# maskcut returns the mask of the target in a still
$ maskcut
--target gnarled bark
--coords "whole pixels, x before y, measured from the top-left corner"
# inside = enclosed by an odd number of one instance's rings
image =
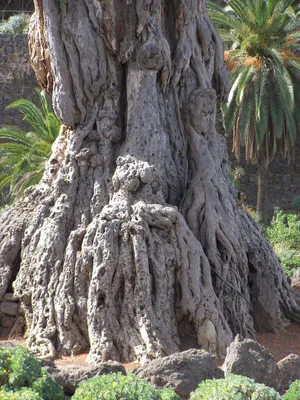
[[[187,337],[194,336],[199,346],[222,357],[234,334],[253,335],[256,328],[271,330],[282,328],[285,318],[299,320],[299,300],[289,286],[278,261],[256,224],[236,202],[236,193],[228,178],[228,162],[225,139],[215,131],[216,98],[226,98],[228,87],[221,42],[208,17],[203,0],[142,1],[79,0],[75,2],[44,0],[36,3],[39,24],[44,24],[45,39],[49,50],[53,80],[53,105],[64,126],[55,145],[42,182],[35,188],[27,191],[26,196],[2,221],[0,260],[2,294],[5,290],[14,261],[21,253],[21,261],[14,288],[21,301],[27,325],[30,348],[46,357],[79,352],[90,348],[89,362],[113,358],[127,361],[144,356],[151,358],[172,353],[186,347]]]

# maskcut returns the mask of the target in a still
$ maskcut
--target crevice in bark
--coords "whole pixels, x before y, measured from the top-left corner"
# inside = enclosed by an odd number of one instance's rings
[[[200,348],[200,346],[198,342],[197,333],[195,325],[189,318],[189,316],[185,316],[182,320],[178,321],[178,328],[180,336],[180,351],[184,351],[193,348]]]
[[[16,257],[13,263],[10,280],[9,281],[6,290],[7,293],[13,293],[13,282],[14,282],[19,271],[20,266],[21,262],[21,253],[19,253]]]

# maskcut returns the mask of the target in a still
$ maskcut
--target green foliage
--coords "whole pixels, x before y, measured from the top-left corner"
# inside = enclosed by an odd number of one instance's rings
[[[270,225],[266,230],[266,235],[269,240],[273,246],[278,245],[284,243],[287,248],[296,250],[300,248],[300,222],[296,214],[290,213],[286,214],[283,210],[277,210],[274,215]]]
[[[0,400],[43,400],[43,398],[36,392],[35,392],[30,388],[20,388],[17,392],[11,391],[13,390],[8,390],[1,388],[0,391]]]
[[[115,374],[105,375],[90,379],[80,384],[72,398],[72,400],[121,400],[125,399],[130,400],[181,400],[171,389],[156,389],[145,381],[132,374],[129,374],[125,376],[120,373]]]
[[[18,346],[13,350],[9,366],[8,385],[13,388],[31,387],[36,378],[41,376],[41,362],[34,357],[27,349],[21,346]]]
[[[0,190],[6,188],[9,184],[11,196],[19,197],[27,187],[38,183],[42,177],[47,159],[50,157],[52,144],[58,135],[60,130],[60,122],[54,114],[49,103],[44,93],[37,89],[37,92],[41,103],[42,111],[32,102],[25,99],[19,99],[8,106],[8,108],[16,109],[24,115],[24,119],[30,124],[33,130],[29,132],[25,132],[16,127],[7,126],[0,128]]]
[[[293,382],[288,391],[283,397],[284,400],[300,400],[300,381],[298,380],[297,380]]]
[[[233,183],[236,189],[239,190],[240,186],[240,182],[242,178],[245,174],[245,172],[244,168],[240,166],[236,166],[230,170],[230,176],[229,174],[230,179]]]
[[[25,347],[17,346],[15,348],[9,349],[0,347],[0,400],[28,400],[62,400],[65,398],[61,389],[46,372],[42,367],[41,362],[34,357]]]
[[[274,215],[270,225],[266,228],[265,235],[270,242],[283,267],[285,272],[288,276],[292,276],[294,271],[300,268],[300,221],[297,215],[292,213],[287,214],[281,210],[277,210]]]
[[[221,7],[216,4],[208,2],[209,13],[220,34],[227,49],[225,53],[226,64],[230,73],[231,87],[227,104],[223,106],[223,112],[226,134],[233,137],[233,150],[239,160],[241,145],[246,147],[246,159],[253,163],[259,163],[263,160],[270,161],[278,154],[291,156],[293,144],[296,137],[297,125],[300,126],[300,120],[299,113],[295,112],[300,106],[299,74],[300,68],[300,57],[296,54],[300,49],[299,37],[300,17],[291,6],[292,0],[230,0],[225,7]]]
[[[300,269],[300,255],[299,251],[282,248],[284,249],[280,249],[275,250],[276,254],[280,261],[283,267],[285,274],[291,277],[296,270]]]
[[[281,396],[273,389],[262,384],[257,384],[253,380],[246,377],[234,375],[228,375],[225,379],[213,380],[207,380],[199,384],[198,388],[193,392],[191,393],[190,400],[233,400],[231,399],[240,400],[280,400]]]
[[[63,399],[65,398],[61,389],[52,378],[46,371],[42,369],[40,378],[35,380],[32,384],[31,386],[33,390],[41,396],[43,400],[49,400],[54,399],[58,400]]]
[[[7,21],[0,23],[0,34],[18,34],[27,33],[30,19],[30,14],[26,15],[25,13],[20,13],[22,14],[17,14],[10,17]]]
[[[59,0],[60,2],[60,7],[61,9],[65,7],[66,5],[67,0]]]

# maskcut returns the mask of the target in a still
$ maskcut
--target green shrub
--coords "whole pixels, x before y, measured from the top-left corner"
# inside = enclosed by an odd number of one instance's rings
[[[0,391],[0,400],[43,400],[43,398],[36,392],[29,388],[22,388],[15,392],[11,390],[6,390],[1,388]]]
[[[300,221],[297,215],[292,213],[287,214],[281,210],[277,210],[274,215],[271,224],[266,228],[265,235],[270,242],[283,267],[285,272],[288,276],[292,276],[294,271],[300,268]]]
[[[15,388],[27,387],[31,387],[36,378],[41,376],[41,362],[37,359],[25,348],[21,346],[17,346],[13,351],[9,366],[10,372],[8,376],[8,383],[10,387]]]
[[[114,374],[99,376],[101,377],[92,378],[80,384],[73,395],[72,400],[121,400],[125,399],[132,400],[181,400],[172,389],[156,389],[148,383],[133,374],[123,375],[120,373],[112,373]]]
[[[191,393],[190,400],[233,400],[231,399],[240,400],[280,400],[281,396],[273,389],[262,384],[256,384],[253,380],[246,377],[234,375],[228,375],[225,379],[213,380],[207,380],[199,384],[198,388],[193,392]]]
[[[20,13],[22,14],[17,14],[10,17],[7,21],[3,22],[0,23],[0,34],[18,34],[27,33],[30,19],[30,15],[26,15],[25,13]]]
[[[240,182],[242,178],[245,174],[245,169],[240,166],[236,166],[230,170],[229,177],[236,189],[239,190],[240,188]]]
[[[47,373],[42,367],[41,361],[37,360],[25,347],[19,346],[12,348],[0,348],[0,400],[4,400],[8,399],[15,400],[62,400],[65,398],[61,389]]]
[[[284,396],[283,399],[286,400],[300,400],[300,380],[297,380],[293,382],[288,391]]]
[[[300,256],[299,252],[295,250],[291,250],[283,248],[280,248],[276,249],[275,247],[276,254],[280,261],[284,269],[286,275],[287,275],[291,277],[296,270],[300,268]]]
[[[284,242],[286,248],[298,250],[300,247],[300,222],[296,214],[291,213],[287,214],[283,210],[278,210],[274,215],[270,225],[266,230],[266,235],[269,240],[273,246],[279,244],[283,244]]]

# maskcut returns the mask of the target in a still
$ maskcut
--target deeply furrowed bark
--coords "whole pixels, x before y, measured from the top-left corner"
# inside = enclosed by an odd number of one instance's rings
[[[47,77],[53,77],[53,105],[64,126],[55,145],[42,182],[35,188],[27,191],[24,199],[2,219],[0,258],[1,277],[0,294],[5,293],[15,263],[21,254],[19,271],[13,287],[20,299],[26,320],[29,347],[44,357],[80,352],[89,348],[89,362],[106,359],[132,360],[138,357],[155,357],[175,352],[189,345],[187,338],[194,336],[199,346],[222,357],[234,334],[253,335],[256,328],[270,330],[281,329],[286,318],[298,321],[300,315],[299,300],[289,286],[278,261],[256,224],[237,203],[235,191],[228,178],[228,162],[225,140],[215,131],[216,98],[226,98],[228,90],[221,43],[209,20],[203,0],[142,1],[79,0],[75,1],[36,0],[35,27],[43,24],[44,39],[35,34],[34,50],[46,43],[50,55],[51,69],[44,77],[44,86],[51,87]],[[36,69],[41,64],[35,59]]]

